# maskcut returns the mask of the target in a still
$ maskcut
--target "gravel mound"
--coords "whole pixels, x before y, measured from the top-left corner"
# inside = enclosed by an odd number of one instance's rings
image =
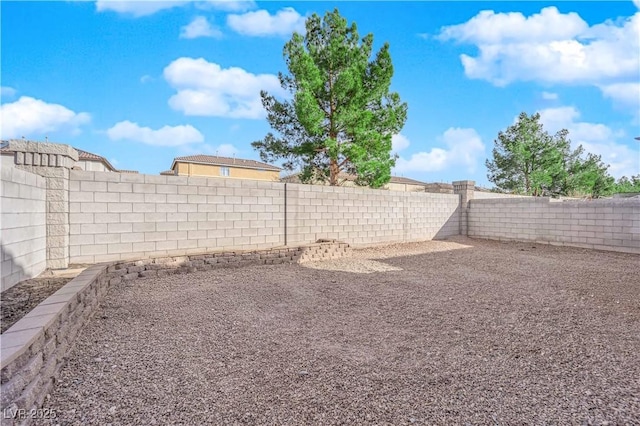
[[[367,259],[357,258],[342,258],[323,261],[311,262],[306,262],[300,265],[307,268],[356,273],[372,274],[371,273],[379,272],[398,271],[402,269],[385,263]]]
[[[59,424],[607,424],[637,424],[640,417],[640,283],[639,256],[528,244],[456,239],[449,250],[420,251],[418,247],[443,247],[441,242],[410,246],[402,257],[402,246],[383,262],[398,269],[375,275],[309,268],[298,265],[269,265],[139,280],[113,288],[91,322],[82,331],[46,407],[57,410]]]

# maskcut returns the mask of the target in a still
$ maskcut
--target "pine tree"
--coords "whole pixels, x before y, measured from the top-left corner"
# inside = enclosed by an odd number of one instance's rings
[[[393,134],[398,134],[406,121],[407,105],[402,103],[398,94],[389,91],[393,70],[388,43],[384,45],[370,62],[373,46],[373,35],[369,34],[360,40],[355,22],[349,26],[336,8],[321,19],[316,13],[307,19],[305,36],[295,33],[284,47],[284,55],[289,74],[279,73],[281,86],[293,95],[291,100],[279,100],[265,92],[261,92],[262,103],[268,114],[266,119],[277,134],[270,133],[262,140],[254,142],[252,146],[259,151],[263,161],[271,162],[284,159],[283,167],[289,171],[301,166],[301,178],[304,183],[313,180],[328,181],[330,185],[338,185],[340,173],[356,175],[358,184],[379,187],[388,182],[396,159],[391,153],[391,139]]]

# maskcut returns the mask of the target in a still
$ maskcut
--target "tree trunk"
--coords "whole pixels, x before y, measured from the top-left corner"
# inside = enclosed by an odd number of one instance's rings
[[[337,159],[331,159],[330,162],[330,176],[329,178],[330,186],[338,186],[338,182],[339,168],[338,164]]]

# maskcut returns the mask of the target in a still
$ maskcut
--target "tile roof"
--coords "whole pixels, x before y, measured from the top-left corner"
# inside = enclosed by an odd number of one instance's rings
[[[172,169],[176,162],[196,163],[226,166],[230,166],[242,168],[261,169],[275,171],[280,171],[281,169],[273,165],[253,160],[207,155],[192,155],[190,156],[176,157],[172,165]]]

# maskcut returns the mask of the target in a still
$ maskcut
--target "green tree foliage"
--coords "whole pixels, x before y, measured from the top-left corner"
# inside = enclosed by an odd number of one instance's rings
[[[617,193],[631,193],[640,192],[640,174],[638,174],[629,178],[625,176],[621,177],[613,186],[612,192]]]
[[[591,154],[586,155],[582,146],[572,151],[567,129],[562,129],[553,136],[544,130],[537,113],[530,116],[523,112],[519,116],[515,124],[500,132],[495,142],[492,160],[487,159],[488,179],[495,184],[497,189],[506,192],[538,196],[550,196],[573,195],[598,197],[610,194],[613,188],[614,180],[608,173],[608,166],[601,161],[601,157]]]
[[[289,75],[279,73],[281,86],[292,94],[292,99],[281,101],[266,92],[261,92],[262,103],[268,114],[266,119],[279,136],[270,133],[262,140],[253,142],[252,146],[259,151],[263,161],[272,162],[284,159],[284,169],[292,170],[298,166],[302,168],[301,178],[304,183],[313,180],[328,181],[330,185],[338,185],[340,172],[357,176],[357,184],[379,187],[387,183],[396,158],[391,153],[391,136],[400,132],[406,120],[407,104],[402,103],[398,94],[389,91],[393,70],[388,43],[384,45],[370,62],[374,35],[369,34],[360,40],[355,22],[349,26],[336,8],[321,19],[316,13],[306,20],[306,36],[295,33],[283,48]]]

